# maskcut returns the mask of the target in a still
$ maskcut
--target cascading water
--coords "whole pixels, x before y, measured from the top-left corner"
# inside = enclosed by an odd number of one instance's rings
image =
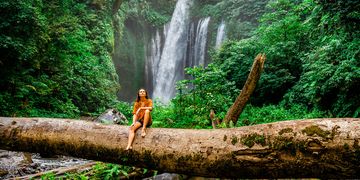
[[[126,33],[127,37],[122,42],[121,47],[116,49],[113,59],[116,66],[120,82],[123,88],[119,94],[120,99],[127,101],[132,101],[134,95],[140,87],[145,87],[153,99],[158,99],[166,104],[174,96],[176,91],[175,87],[176,81],[192,77],[187,77],[184,73],[184,68],[201,65],[206,66],[208,62],[207,52],[208,48],[208,35],[212,33],[208,29],[210,22],[210,17],[199,19],[196,18],[192,19],[189,16],[189,10],[194,0],[178,0],[170,22],[163,26],[163,28],[155,29],[151,27],[142,28],[139,23],[134,22],[130,20],[125,21],[125,25],[127,29]],[[219,47],[225,38],[225,24],[223,20],[217,29],[216,43],[216,47]],[[142,47],[138,49],[139,45],[144,45],[144,54],[141,58]],[[137,31],[141,29],[144,31]]]
[[[192,0],[179,0],[176,5],[176,7],[172,17],[171,22],[164,26],[164,30],[156,30],[151,39],[147,47],[148,55],[146,58],[146,65],[145,69],[146,75],[146,80],[150,85],[146,86],[151,94],[152,91],[152,98],[158,99],[164,103],[167,103],[174,96],[176,91],[175,87],[176,81],[178,81],[185,78],[184,72],[184,68],[201,65],[205,66],[206,64],[207,40],[210,17],[203,18],[190,23],[189,13],[188,11],[192,3]]]
[[[217,33],[215,47],[216,49],[220,48],[221,45],[226,38],[225,29],[225,23],[226,22],[222,21],[219,26],[217,30]]]
[[[189,52],[188,53],[188,62],[186,66],[191,67],[199,65],[205,65],[206,43],[207,45],[208,24],[209,26],[210,17],[208,17],[199,20],[196,27],[192,22],[189,32],[189,36],[188,41],[189,42],[188,47]],[[195,41],[195,42],[192,41],[196,40]]]
[[[183,70],[183,66],[181,65],[185,59],[187,46],[187,37],[189,21],[189,9],[192,3],[192,0],[178,0],[171,20],[169,29],[166,34],[166,38],[159,64],[158,68],[153,70],[157,73],[154,77],[154,85],[153,98],[159,98],[162,102],[167,103],[175,94],[175,83],[182,78],[180,73],[176,73]]]
[[[165,25],[163,29],[163,31],[156,30],[155,34],[153,35],[149,44],[148,50],[149,52],[148,56],[146,57],[145,72],[145,76],[147,84],[147,88],[148,92],[152,93],[153,91],[153,85],[155,84],[155,80],[154,78],[156,75],[159,68],[159,65],[162,51],[162,47],[164,39],[166,39],[166,35],[168,30],[169,25]]]
[[[154,82],[154,80],[153,78],[156,73],[155,70],[159,68],[156,67],[159,65],[159,60],[161,56],[161,39],[159,31],[157,29],[155,35],[151,38],[149,47],[148,48],[148,49],[150,53],[146,58],[145,65],[145,76],[147,84],[148,90],[149,91],[153,91],[150,88]]]

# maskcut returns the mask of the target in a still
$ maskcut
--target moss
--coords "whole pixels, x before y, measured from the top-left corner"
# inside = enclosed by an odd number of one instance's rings
[[[349,146],[346,142],[344,145],[344,149],[347,151],[351,148]]]
[[[263,146],[267,145],[266,144],[266,140],[264,135],[260,135],[256,133],[248,135],[244,137],[243,137],[241,141],[242,141],[243,144],[251,148],[252,147],[253,147],[255,143],[260,144]]]
[[[288,152],[289,152],[293,155],[297,154],[296,153],[296,149],[298,148],[298,145],[295,141],[294,143],[293,137],[287,137],[279,136],[277,137],[276,137],[273,143],[273,144],[272,148],[278,150],[282,150]]]
[[[201,154],[195,154],[193,158],[192,159],[193,161],[197,161],[197,162],[205,159],[204,158]]]
[[[300,151],[305,152],[306,150],[306,141],[299,141],[301,142],[297,142],[296,145],[296,146]]]
[[[302,132],[307,134],[308,136],[312,136],[317,135],[325,139],[332,139],[330,131],[325,131],[320,128],[320,127],[314,125],[312,126],[306,127],[306,128],[302,130]]]
[[[226,141],[227,140],[227,136],[225,135],[224,134],[223,141]]]
[[[300,141],[294,140],[294,137],[289,137],[277,136],[279,137],[275,137],[271,147],[272,148],[279,151],[285,151],[291,153],[292,155],[296,155],[297,151],[306,152],[307,154],[307,142],[305,141]]]
[[[231,140],[231,144],[235,145],[238,141],[238,138],[236,136],[232,136]]]
[[[293,141],[293,137],[285,137],[279,136],[277,137],[276,137],[273,143],[273,149],[281,150],[284,149],[288,149],[294,145]]]
[[[286,128],[281,130],[280,129],[279,135],[281,135],[285,133],[289,133],[294,131],[293,130],[292,128]]]
[[[177,166],[179,167],[183,167],[187,166],[187,163],[192,161],[192,156],[190,155],[185,155],[187,156],[182,156],[177,159]]]

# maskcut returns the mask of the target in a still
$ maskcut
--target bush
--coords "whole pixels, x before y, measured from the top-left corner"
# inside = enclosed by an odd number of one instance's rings
[[[281,105],[266,105],[262,107],[257,107],[249,105],[245,108],[238,120],[237,126],[245,126],[258,124],[269,123],[287,120],[308,119],[315,118],[319,118],[326,117],[325,111],[324,113],[316,109],[310,110],[306,107],[302,105],[294,104],[288,109],[285,108]]]

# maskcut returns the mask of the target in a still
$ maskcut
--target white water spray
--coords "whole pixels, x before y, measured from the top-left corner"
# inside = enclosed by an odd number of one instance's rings
[[[169,29],[166,34],[166,38],[164,46],[160,60],[158,68],[154,77],[154,87],[153,98],[159,98],[162,102],[167,103],[175,94],[175,85],[176,81],[180,80],[181,78],[177,72],[179,68],[184,68],[181,65],[186,55],[187,44],[186,40],[187,36],[189,20],[189,9],[192,3],[192,0],[178,0],[171,20]]]

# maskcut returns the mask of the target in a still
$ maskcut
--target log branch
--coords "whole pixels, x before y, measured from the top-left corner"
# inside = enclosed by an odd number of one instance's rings
[[[231,120],[234,124],[235,125],[236,124],[239,117],[255,88],[257,83],[260,78],[261,73],[263,69],[264,63],[266,58],[265,54],[258,54],[254,60],[253,64],[247,79],[240,93],[233,104],[228,111],[224,119],[225,124],[228,125]]]

